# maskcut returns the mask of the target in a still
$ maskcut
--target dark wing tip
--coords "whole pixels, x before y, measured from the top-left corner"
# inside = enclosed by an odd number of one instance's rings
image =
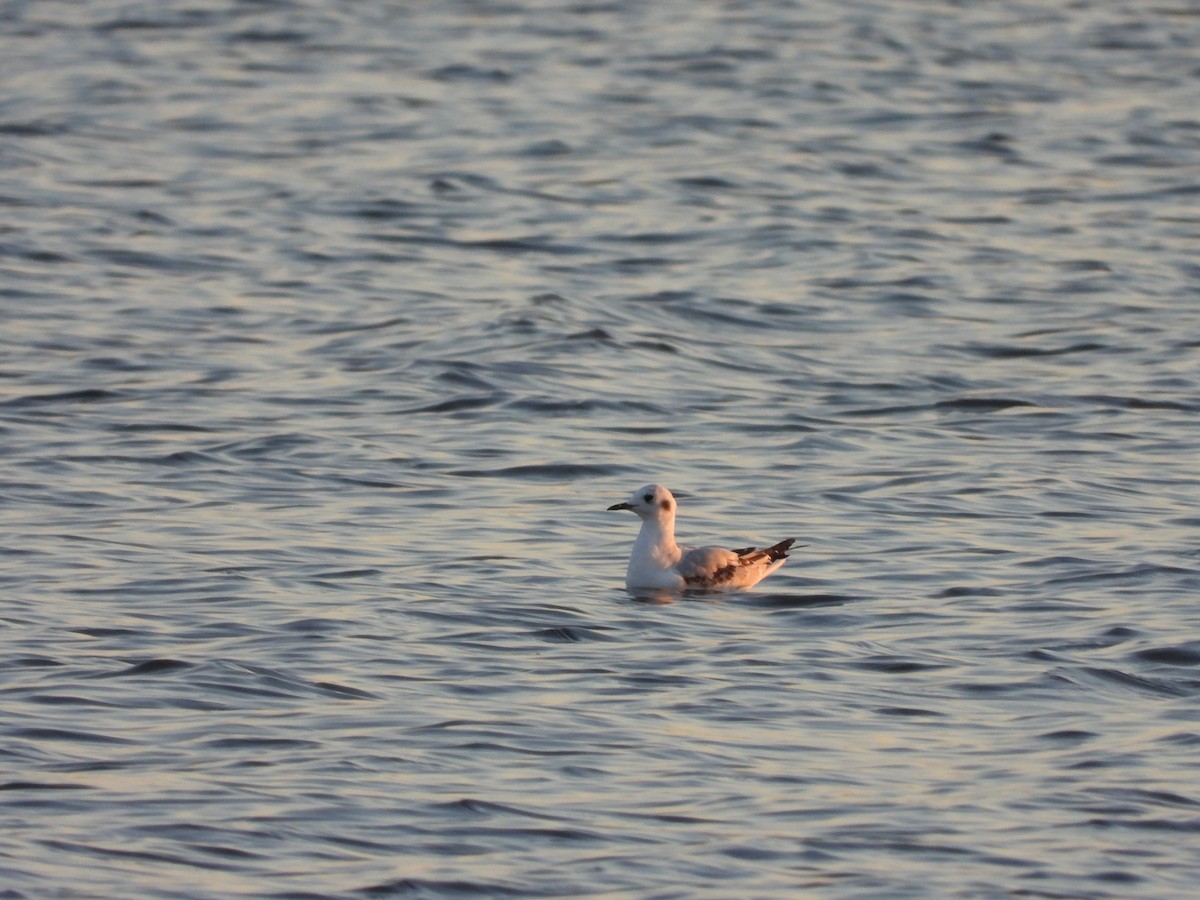
[[[795,538],[788,538],[772,546],[760,549],[752,546],[731,551],[742,558],[744,565],[749,557],[760,559],[765,556],[769,562],[787,558],[789,549],[795,544]]]
[[[796,538],[788,538],[768,548],[764,551],[768,556],[771,561],[787,558],[789,549],[794,545]]]

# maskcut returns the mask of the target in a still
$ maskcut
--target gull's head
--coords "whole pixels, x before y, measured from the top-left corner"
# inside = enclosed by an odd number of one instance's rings
[[[673,518],[676,506],[675,498],[667,488],[656,484],[649,484],[635,491],[627,501],[610,506],[608,510],[629,510],[635,513],[643,520],[649,520]]]

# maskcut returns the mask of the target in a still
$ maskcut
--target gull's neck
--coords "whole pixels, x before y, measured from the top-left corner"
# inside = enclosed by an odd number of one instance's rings
[[[630,560],[630,571],[639,570],[649,567],[664,569],[674,565],[679,559],[681,554],[674,537],[674,516],[673,512],[661,512],[654,519],[644,519],[633,548]]]

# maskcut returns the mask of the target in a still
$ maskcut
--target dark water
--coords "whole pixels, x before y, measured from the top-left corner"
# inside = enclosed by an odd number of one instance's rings
[[[17,1],[0,4],[0,490],[2,617],[0,895],[7,897],[700,896],[704,897],[1192,897],[1200,870],[1200,8],[1191,2],[470,3],[233,2],[85,3]],[[678,491],[681,537],[738,546],[794,535],[809,546],[753,594],[653,605],[621,588],[634,519],[602,510],[649,479]]]

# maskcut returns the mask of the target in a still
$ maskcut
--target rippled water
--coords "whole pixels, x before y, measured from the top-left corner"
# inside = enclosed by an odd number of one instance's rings
[[[0,5],[0,519],[3,550],[0,891],[5,897],[707,896],[712,897],[1192,897],[1200,874],[1200,211],[1200,9],[1190,2],[667,3],[15,2]],[[650,479],[679,494],[681,538],[740,546],[794,535],[808,546],[752,594],[650,604],[621,587],[636,520],[604,509]]]

